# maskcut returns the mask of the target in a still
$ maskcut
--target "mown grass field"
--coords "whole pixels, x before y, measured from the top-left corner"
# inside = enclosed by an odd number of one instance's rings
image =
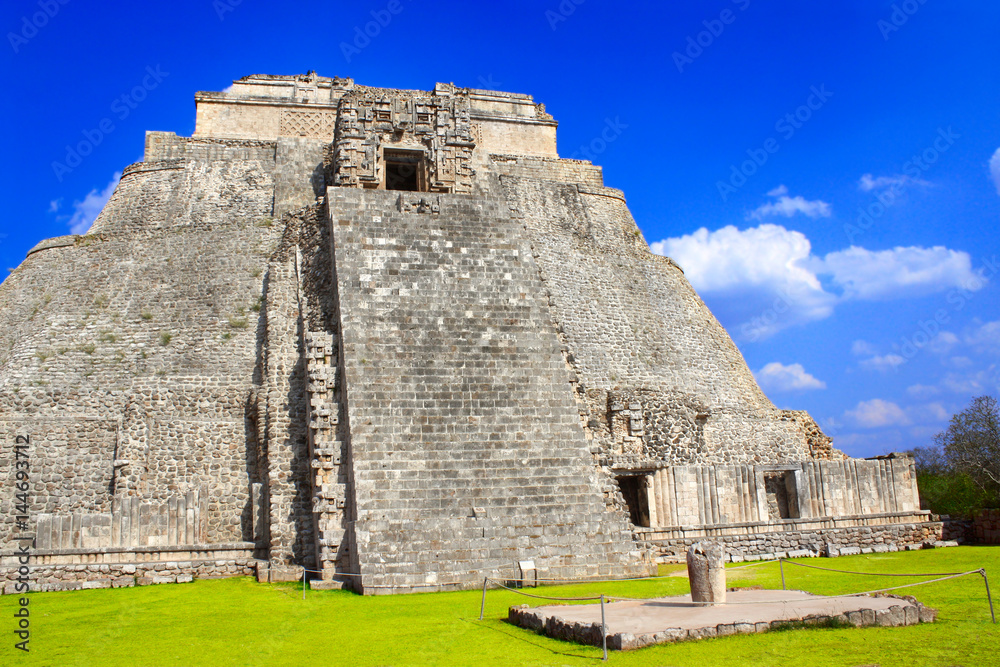
[[[268,665],[572,665],[601,665],[601,650],[552,640],[506,624],[508,605],[544,603],[501,590],[488,591],[485,620],[478,621],[480,591],[365,597],[341,591],[308,591],[304,602],[297,584],[265,585],[243,578],[134,588],[31,594],[31,653],[14,650],[15,596],[0,596],[0,627],[5,645],[0,648],[0,665],[89,665]],[[908,627],[853,629],[812,628],[667,645],[610,655],[609,665],[705,666],[799,665],[826,666],[1000,665],[1000,627],[991,623],[981,576],[945,581],[902,591],[941,611],[937,624]],[[956,548],[824,559],[803,559],[809,564],[869,572],[946,572],[986,568],[995,594],[1000,599],[1000,547],[962,547]],[[900,578],[835,574],[785,565],[789,587],[822,594],[841,594],[901,584]],[[645,581],[544,587],[536,591],[558,596],[606,594],[645,597],[686,593],[686,576]],[[781,588],[777,563],[732,572],[730,584]],[[683,568],[669,565],[664,572]]]

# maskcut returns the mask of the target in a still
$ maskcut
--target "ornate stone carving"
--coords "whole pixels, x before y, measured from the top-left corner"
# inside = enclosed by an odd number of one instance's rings
[[[340,405],[336,398],[338,375],[336,336],[326,333],[306,332],[304,338],[309,413],[309,439],[312,458],[310,466],[313,471],[313,504],[314,520],[317,533],[317,560],[325,580],[331,579],[336,573],[339,548],[343,539],[343,514],[346,507],[347,486],[338,480],[342,458],[342,442],[337,436],[337,428],[340,422]]]
[[[281,125],[280,134],[284,136],[294,136],[324,138],[328,138],[334,135],[336,123],[336,114],[332,111],[304,111],[282,110],[280,121]]]
[[[334,147],[334,181],[337,186],[377,188],[382,185],[382,150],[386,148],[423,151],[426,156],[426,189],[431,192],[470,193],[472,189],[471,156],[476,144],[471,133],[470,108],[467,92],[439,86],[431,96],[420,96],[407,91],[377,92],[369,90],[349,92],[341,98]]]
[[[440,212],[440,197],[414,196],[410,196],[400,195],[397,201],[397,208],[400,212],[407,213],[425,213],[437,216]]]

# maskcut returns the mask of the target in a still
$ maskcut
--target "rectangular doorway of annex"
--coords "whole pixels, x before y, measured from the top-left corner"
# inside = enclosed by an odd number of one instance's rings
[[[422,151],[412,150],[385,149],[384,154],[385,190],[410,191],[427,191],[425,186],[426,180],[424,155]]]
[[[770,520],[792,519],[798,518],[799,514],[797,499],[797,487],[793,471],[764,473],[764,485],[769,517]]]
[[[615,477],[627,505],[632,524],[637,527],[650,527],[650,518],[647,476],[643,475],[627,475]]]

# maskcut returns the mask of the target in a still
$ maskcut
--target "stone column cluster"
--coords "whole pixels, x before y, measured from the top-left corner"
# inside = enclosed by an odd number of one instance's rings
[[[343,452],[343,443],[338,437],[338,427],[340,420],[340,403],[336,399],[338,376],[337,338],[335,334],[307,332],[304,337],[307,378],[309,432],[309,445],[313,475],[313,511],[317,540],[317,564],[325,581],[331,579],[337,570],[338,551],[342,543],[344,534],[344,512],[346,504],[346,485],[340,481]]]

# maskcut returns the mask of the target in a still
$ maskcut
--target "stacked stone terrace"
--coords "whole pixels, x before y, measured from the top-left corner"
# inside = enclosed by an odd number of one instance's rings
[[[311,74],[296,76],[253,75],[224,93],[198,93],[195,135],[148,132],[143,162],[125,168],[121,182],[89,234],[42,241],[0,287],[0,477],[12,480],[14,436],[31,436],[32,516],[39,584],[51,588],[122,585],[255,572],[262,578],[299,578],[306,567],[320,583],[375,593],[472,587],[484,577],[512,576],[516,561],[533,560],[543,576],[625,576],[649,572],[654,554],[669,556],[705,534],[724,538],[738,556],[774,550],[774,545],[854,544],[873,535],[902,547],[940,529],[918,510],[911,459],[847,460],[805,412],[778,411],[762,393],[736,347],[671,260],[651,254],[619,190],[605,187],[600,167],[557,156],[556,123],[530,96],[437,85],[430,91],[373,88]],[[7,580],[14,578],[13,484],[0,501],[0,554]]]

